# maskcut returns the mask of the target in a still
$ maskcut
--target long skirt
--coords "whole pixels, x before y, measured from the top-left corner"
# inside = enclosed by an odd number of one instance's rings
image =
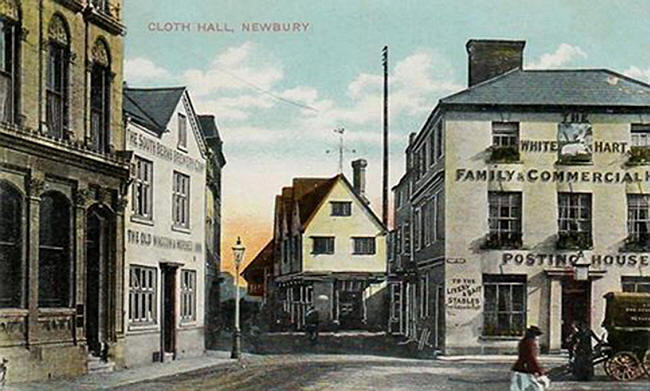
[[[513,372],[511,382],[510,391],[544,391],[545,389],[544,385],[540,382],[538,380],[536,376],[532,374],[517,372]]]

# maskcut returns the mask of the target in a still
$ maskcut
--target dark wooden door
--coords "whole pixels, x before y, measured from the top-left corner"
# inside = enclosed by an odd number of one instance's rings
[[[566,349],[565,342],[572,332],[571,326],[573,322],[579,322],[591,328],[590,322],[591,316],[591,281],[576,281],[572,279],[567,279],[562,281],[562,347]]]
[[[85,334],[89,351],[92,354],[98,356],[101,354],[101,345],[105,336],[105,315],[106,307],[104,304],[104,283],[108,252],[108,225],[107,220],[98,213],[92,210],[90,210],[87,220],[86,241],[86,290],[85,294],[86,316],[86,323]]]
[[[176,268],[170,268],[166,267],[162,269],[163,271],[163,283],[162,324],[163,328],[162,343],[163,353],[170,353],[175,354],[176,350],[176,321],[175,301],[176,279]]]

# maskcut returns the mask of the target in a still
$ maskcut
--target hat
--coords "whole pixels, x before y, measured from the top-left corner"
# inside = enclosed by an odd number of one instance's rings
[[[528,327],[526,331],[526,335],[533,336],[538,336],[543,334],[539,327],[533,325],[533,326]]]

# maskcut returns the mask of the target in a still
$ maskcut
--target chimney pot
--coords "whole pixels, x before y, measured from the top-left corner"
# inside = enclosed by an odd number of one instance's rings
[[[526,41],[520,40],[479,40],[471,39],[466,43],[466,48],[468,55],[468,86],[470,87],[474,85],[493,78],[514,69],[522,69],[523,65],[523,52]]]
[[[358,159],[351,162],[353,173],[353,187],[355,191],[366,203],[368,202],[365,196],[366,178],[366,173],[367,161],[364,159]]]

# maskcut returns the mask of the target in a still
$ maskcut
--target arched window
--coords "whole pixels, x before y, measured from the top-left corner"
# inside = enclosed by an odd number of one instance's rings
[[[41,197],[40,210],[39,245],[39,307],[68,307],[70,303],[70,283],[71,267],[70,246],[71,224],[71,207],[69,202],[62,194],[55,192],[48,192]]]
[[[0,308],[20,307],[22,299],[22,249],[21,251],[22,235],[21,221],[22,213],[22,198],[18,191],[6,183],[0,182]]]
[[[67,26],[61,17],[55,16],[51,21],[48,30],[48,52],[46,106],[46,121],[50,136],[57,138],[67,138],[68,120],[68,90],[70,41]]]
[[[15,118],[17,94],[18,55],[18,45],[20,41],[18,37],[19,27],[19,12],[15,0],[4,0],[0,2],[0,122],[4,122],[15,123]]]
[[[97,40],[92,50],[92,57],[93,61],[91,73],[91,127],[92,141],[94,149],[99,152],[109,152],[110,140],[109,127],[111,78],[110,65],[110,56],[107,46],[103,40]]]

